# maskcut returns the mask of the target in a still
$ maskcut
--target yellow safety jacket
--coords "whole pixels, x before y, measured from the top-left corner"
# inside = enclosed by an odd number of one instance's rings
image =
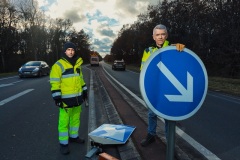
[[[63,107],[70,107],[77,106],[81,105],[83,101],[83,96],[82,98],[83,91],[87,91],[87,89],[83,76],[81,68],[81,65],[83,62],[82,58],[78,58],[74,66],[69,62],[66,59],[62,58],[57,61],[52,67],[50,74],[50,80],[52,96],[54,100],[61,99],[64,105]]]
[[[156,45],[155,47],[153,46],[150,47],[145,49],[143,55],[140,69],[141,71],[144,64],[150,56],[150,55],[159,49]],[[169,46],[169,41],[165,40],[164,45],[163,43],[162,48],[168,46]]]

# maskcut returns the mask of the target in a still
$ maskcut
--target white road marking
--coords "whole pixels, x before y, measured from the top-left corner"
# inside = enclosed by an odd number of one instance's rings
[[[13,78],[19,77],[17,76],[13,76],[13,77],[1,78],[0,77],[0,81],[3,80]]]
[[[0,102],[0,106],[1,106],[15,99],[28,93],[34,90],[35,89],[28,89],[24,91],[10,97],[1,101]]]
[[[0,84],[0,88],[3,87],[14,85],[16,83],[18,83],[24,80],[18,80],[20,81],[11,82],[13,83],[4,84]]]
[[[240,99],[238,97],[234,97],[226,95],[218,95],[210,93],[207,94],[210,96],[215,97],[223,99],[232,103],[240,104]]]

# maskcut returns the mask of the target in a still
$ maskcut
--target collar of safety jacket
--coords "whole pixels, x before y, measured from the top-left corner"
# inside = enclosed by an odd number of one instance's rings
[[[165,40],[162,46],[160,47],[156,45],[156,43],[152,45],[152,48],[159,48],[157,49],[162,48],[168,46],[169,46],[169,41]]]
[[[80,57],[75,57],[74,59],[63,57],[61,59],[68,63],[69,63],[73,66],[77,65],[81,65],[83,62],[82,58]]]

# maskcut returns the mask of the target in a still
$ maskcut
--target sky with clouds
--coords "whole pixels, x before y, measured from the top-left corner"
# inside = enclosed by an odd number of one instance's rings
[[[57,18],[70,19],[73,23],[74,28],[79,32],[82,28],[85,33],[89,35],[91,39],[92,49],[100,53],[103,57],[107,54],[110,54],[110,49],[113,42],[116,38],[120,30],[124,24],[133,24],[137,20],[137,16],[141,13],[145,13],[149,4],[154,5],[158,4],[159,0],[104,0],[37,0],[41,9],[44,10],[45,14],[49,16],[54,19]]]

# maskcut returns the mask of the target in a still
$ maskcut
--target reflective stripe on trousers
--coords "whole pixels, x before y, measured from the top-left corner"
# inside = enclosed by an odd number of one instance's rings
[[[78,137],[78,133],[80,124],[80,120],[81,106],[76,106],[78,107],[68,108],[59,108],[59,121],[58,125],[59,139],[60,144],[68,144],[68,141],[69,137],[74,138]]]

